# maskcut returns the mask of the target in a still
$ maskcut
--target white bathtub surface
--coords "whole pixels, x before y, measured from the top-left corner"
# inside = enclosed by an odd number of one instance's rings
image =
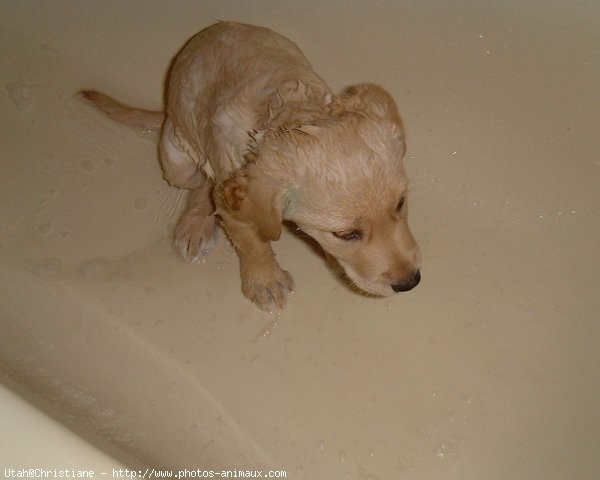
[[[0,407],[2,411],[0,418],[0,472],[3,478],[21,478],[28,472],[32,477],[51,478],[62,473],[62,477],[93,474],[95,478],[110,478],[117,477],[119,472],[125,472],[128,468],[116,460],[72,432],[63,425],[30,404],[20,396],[3,385],[0,385]]]
[[[379,1],[375,2],[230,1],[192,2],[1,2],[0,10],[0,369],[8,376],[50,402],[74,423],[155,467],[200,469],[283,470],[293,479],[595,480],[600,477],[600,119],[600,4],[596,2]],[[294,277],[297,289],[281,316],[263,314],[247,302],[240,292],[237,258],[221,233],[219,247],[201,263],[189,265],[178,259],[170,244],[171,230],[184,198],[162,180],[153,139],[114,124],[72,97],[77,88],[97,88],[140,107],[160,108],[164,75],[171,58],[189,36],[218,19],[229,19],[268,26],[295,40],[334,90],[362,81],[380,82],[395,96],[408,132],[407,170],[411,179],[410,222],[423,251],[423,282],[413,291],[384,299],[365,298],[350,291],[329,271],[323,259],[305,241],[288,232],[274,246],[279,261]]]

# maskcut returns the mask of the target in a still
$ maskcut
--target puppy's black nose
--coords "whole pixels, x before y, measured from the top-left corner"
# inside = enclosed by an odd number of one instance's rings
[[[416,269],[418,270],[414,270],[410,278],[409,279],[399,283],[394,284],[390,285],[394,292],[403,292],[408,291],[412,289],[417,286],[421,279],[420,270]]]

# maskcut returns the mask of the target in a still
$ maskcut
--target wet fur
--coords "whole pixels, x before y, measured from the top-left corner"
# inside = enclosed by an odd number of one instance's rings
[[[196,260],[214,245],[215,213],[219,216],[239,255],[243,293],[260,308],[269,311],[282,309],[293,287],[292,277],[276,262],[270,243],[280,238],[283,220],[290,220],[319,243],[344,269],[352,284],[368,294],[381,296],[412,288],[419,280],[420,252],[407,224],[407,179],[401,162],[405,151],[404,130],[394,100],[382,87],[368,83],[349,87],[336,96],[314,71],[296,44],[268,29],[223,21],[202,31],[188,42],[175,59],[169,74],[165,113],[127,107],[96,91],[82,91],[85,98],[116,121],[141,128],[161,129],[161,160],[166,180],[174,186],[190,189],[188,204],[175,230],[174,244],[185,259]],[[361,231],[359,239],[339,239],[340,232]]]

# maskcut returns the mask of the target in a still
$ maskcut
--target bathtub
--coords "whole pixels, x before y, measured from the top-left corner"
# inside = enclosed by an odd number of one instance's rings
[[[0,141],[0,371],[11,390],[1,389],[1,468],[37,463],[39,468],[112,469],[116,465],[194,472],[271,472],[271,478],[318,479],[594,479],[600,477],[600,295],[600,134],[599,4],[592,2],[459,2],[212,2],[3,2],[0,18]],[[406,170],[410,178],[410,224],[423,252],[422,283],[413,291],[377,300],[354,293],[330,270],[319,251],[289,230],[274,246],[279,263],[295,277],[296,291],[281,314],[263,314],[242,297],[236,255],[222,231],[215,251],[192,266],[180,260],[171,245],[172,229],[186,197],[162,181],[155,138],[111,122],[73,97],[78,88],[96,88],[134,105],[160,109],[164,76],[172,56],[189,37],[218,18],[269,26],[295,41],[334,90],[363,80],[383,84],[396,99],[407,130]],[[57,413],[50,420],[10,391],[22,389]]]
[[[129,468],[93,443],[78,435],[41,409],[28,401],[21,395],[8,388],[5,384],[10,382],[3,377],[4,384],[0,384],[0,407],[2,414],[0,421],[2,436],[0,443],[0,464],[3,470],[3,478],[23,478],[28,474],[33,478],[76,477],[77,474],[99,476],[107,478],[117,477],[119,472],[125,473]]]

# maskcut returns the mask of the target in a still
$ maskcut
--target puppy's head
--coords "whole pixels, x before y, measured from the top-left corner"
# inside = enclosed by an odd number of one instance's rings
[[[281,219],[291,220],[320,244],[327,254],[335,258],[353,284],[365,293],[381,296],[411,289],[420,282],[420,252],[407,224],[408,204],[407,180],[402,164],[405,149],[403,128],[394,101],[381,87],[368,84],[348,88],[332,102],[327,116],[291,130],[279,131],[264,139],[257,154],[241,172],[236,173],[224,188],[226,203],[236,211],[236,217],[253,224],[263,238],[273,240],[279,237]]]

